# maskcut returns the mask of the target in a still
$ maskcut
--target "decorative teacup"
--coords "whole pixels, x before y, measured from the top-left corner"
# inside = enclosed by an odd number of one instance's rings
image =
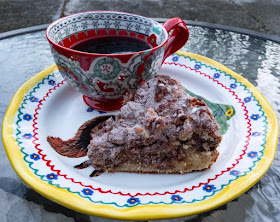
[[[59,19],[51,24],[46,31],[47,38],[50,43],[53,56],[60,72],[69,84],[85,95],[83,97],[86,104],[95,109],[106,111],[117,110],[121,108],[124,94],[139,87],[146,81],[153,77],[158,71],[161,65],[166,58],[178,50],[187,42],[189,35],[188,30],[183,20],[179,18],[174,18],[169,20],[163,25],[144,17],[128,13],[109,11],[92,11],[75,14]],[[104,54],[93,52],[85,52],[76,50],[74,46],[82,42],[90,41],[94,41],[94,38],[105,38],[112,35],[112,39],[122,37],[128,39],[128,44],[131,44],[130,38],[137,41],[142,41],[151,47],[145,50],[120,53]],[[169,37],[171,30],[173,33]]]

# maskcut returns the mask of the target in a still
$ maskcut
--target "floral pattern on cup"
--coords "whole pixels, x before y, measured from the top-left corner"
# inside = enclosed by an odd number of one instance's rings
[[[110,58],[106,58],[106,57],[101,59],[95,64],[94,69],[94,74],[98,77],[102,78],[104,80],[113,79],[118,76],[118,75],[120,71],[120,65],[118,60],[116,59]]]
[[[164,54],[164,48],[160,48],[153,51],[149,51],[144,54],[135,54],[126,63],[122,63],[119,59],[104,56],[94,60],[91,64],[89,69],[86,71],[81,68],[79,62],[68,58],[60,54],[53,50],[53,56],[60,72],[69,84],[84,94],[91,97],[102,97],[117,98],[129,90],[137,89],[140,85],[154,76],[159,71]],[[138,72],[140,66],[144,67],[140,76]],[[143,60],[147,61],[145,64]]]
[[[154,56],[154,58],[151,63],[150,72],[152,73],[156,73],[159,69],[161,65],[163,56],[163,53],[161,53],[157,51]]]
[[[162,61],[164,54],[164,50],[162,49],[157,49],[159,50],[155,50],[152,54],[147,56],[148,57],[147,61],[144,65],[145,68],[143,73],[141,77],[144,81],[151,79],[154,75],[156,75],[158,71],[161,66]]]

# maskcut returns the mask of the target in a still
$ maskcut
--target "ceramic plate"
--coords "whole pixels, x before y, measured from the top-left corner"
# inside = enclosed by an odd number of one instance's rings
[[[142,220],[168,218],[191,215],[212,209],[226,203],[244,192],[257,182],[268,169],[273,160],[276,150],[278,130],[277,120],[271,107],[256,88],[245,79],[222,65],[205,57],[189,53],[178,52],[168,58],[159,73],[169,75],[178,80],[191,92],[206,99],[211,104],[216,104],[211,108],[216,118],[220,116],[225,127],[222,141],[218,149],[220,155],[211,169],[201,172],[196,172],[184,175],[147,175],[123,173],[105,174],[93,178],[89,177],[92,167],[81,170],[72,167],[84,161],[88,158],[70,158],[61,156],[53,150],[46,140],[47,136],[56,136],[66,140],[72,137],[82,123],[99,115],[106,115],[110,113],[99,112],[90,108],[83,102],[82,95],[74,90],[64,81],[54,65],[33,77],[22,86],[14,96],[5,116],[3,124],[3,139],[7,154],[16,172],[29,186],[44,196],[74,210],[89,214],[119,219]],[[221,112],[215,111],[215,107],[220,107]]]

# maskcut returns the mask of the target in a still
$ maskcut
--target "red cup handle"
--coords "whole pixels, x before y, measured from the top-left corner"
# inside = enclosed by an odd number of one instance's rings
[[[167,42],[164,56],[163,61],[163,63],[165,59],[183,47],[188,40],[189,36],[189,32],[187,27],[185,23],[181,18],[176,17],[171,19],[170,19],[164,23],[163,27],[167,30],[168,34],[173,30],[173,31]]]

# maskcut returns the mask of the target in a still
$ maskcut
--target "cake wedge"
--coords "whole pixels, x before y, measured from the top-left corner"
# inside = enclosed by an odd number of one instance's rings
[[[90,143],[87,148],[88,150],[89,163],[99,172],[122,172],[141,173],[164,174],[181,174],[208,169],[216,160],[219,154],[217,148],[222,138],[217,124],[211,110],[208,108],[203,100],[191,96],[187,94],[181,84],[168,76],[158,75],[152,79],[143,84],[143,86],[135,92],[127,95],[126,102],[118,114],[114,118],[110,118],[105,121],[101,129],[92,133]]]

